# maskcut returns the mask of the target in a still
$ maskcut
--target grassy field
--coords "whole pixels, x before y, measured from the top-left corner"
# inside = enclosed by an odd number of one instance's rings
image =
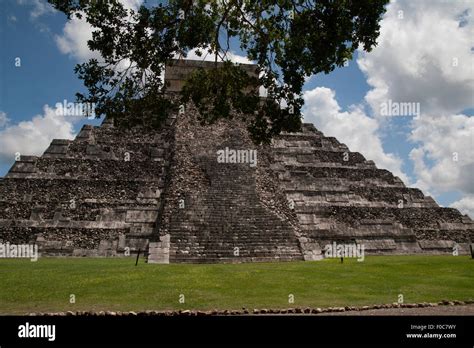
[[[179,309],[216,309],[318,307],[379,304],[397,302],[398,295],[402,294],[406,303],[448,300],[465,300],[474,298],[474,261],[466,256],[371,256],[362,262],[347,258],[342,265],[335,259],[313,262],[200,265],[173,264],[169,265],[148,265],[142,261],[135,267],[135,259],[41,258],[36,262],[19,259],[0,259],[0,314],[19,314],[38,311],[111,310],[117,311]],[[75,295],[75,304],[70,303],[70,294]],[[180,294],[184,295],[184,304],[179,302]],[[294,303],[289,303],[290,294],[294,296]]]

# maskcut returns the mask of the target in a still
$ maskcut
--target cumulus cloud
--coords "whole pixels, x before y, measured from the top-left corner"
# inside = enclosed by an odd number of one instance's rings
[[[367,76],[367,82],[372,88],[366,96],[366,100],[371,106],[376,116],[380,113],[381,104],[389,100],[400,102],[420,102],[422,114],[452,114],[473,106],[474,75],[472,70],[474,26],[472,15],[474,8],[474,1],[465,1],[449,2],[443,1],[401,0],[389,5],[382,21],[378,45],[371,53],[360,52],[358,62],[360,68]]]
[[[64,54],[66,54],[79,61],[85,61],[91,58],[100,58],[99,54],[90,50],[87,45],[87,42],[92,39],[92,35],[93,29],[90,24],[85,21],[84,16],[81,20],[74,17],[65,24],[62,34],[55,37],[56,43],[60,51]],[[206,50],[200,50],[204,53],[200,58],[196,53],[197,49],[193,49],[188,54],[186,59],[213,61],[215,57],[212,54],[206,55]],[[247,57],[237,54],[231,51],[226,56],[233,62],[244,64],[251,64]],[[120,0],[126,9],[138,10],[143,1],[144,0]],[[126,66],[129,64],[122,63]]]
[[[73,17],[64,26],[62,35],[56,35],[55,38],[56,43],[61,53],[66,54],[79,61],[85,61],[94,58],[99,58],[99,54],[90,50],[87,45],[87,42],[92,39],[92,26],[84,20]]]
[[[466,214],[467,214],[472,218],[474,218],[474,195],[467,195],[467,196],[451,204],[450,207],[452,207],[458,209],[461,213]]]
[[[391,171],[405,182],[409,179],[401,170],[402,160],[393,154],[385,153],[379,134],[379,122],[374,118],[367,115],[364,111],[363,107],[354,105],[347,111],[343,111],[335,98],[335,92],[328,88],[320,87],[304,92],[305,105],[303,110],[305,122],[314,123],[316,127],[322,131],[328,136],[333,136],[348,146],[351,151],[356,151],[362,153],[367,159],[372,160],[380,167]]]
[[[8,162],[13,160],[17,152],[23,155],[41,155],[47,148],[52,140],[56,138],[67,139],[74,139],[75,134],[73,128],[72,118],[68,118],[57,114],[56,109],[50,107],[46,104],[43,110],[43,114],[36,115],[29,121],[24,121],[17,124],[8,125],[0,130],[0,161]]]
[[[98,52],[94,52],[89,49],[87,42],[92,39],[92,35],[93,29],[89,23],[87,23],[84,17],[80,19],[74,17],[67,21],[64,27],[61,35],[56,35],[55,40],[58,47],[61,52],[68,55],[78,61],[86,61],[92,58],[99,58],[100,56]],[[120,0],[126,9],[137,10],[144,0]]]
[[[474,107],[474,75],[473,71],[474,47],[474,18],[474,1],[460,1],[450,2],[438,0],[428,2],[420,0],[399,0],[390,4],[382,21],[378,46],[370,53],[360,52],[357,63],[366,76],[371,89],[365,96],[365,100],[371,107],[374,116],[383,123],[390,120],[382,119],[380,113],[382,105],[390,100],[394,102],[413,102],[420,103],[421,114],[410,121],[407,139],[415,143],[410,155],[416,177],[415,185],[426,191],[431,191],[435,194],[452,191],[459,191],[467,195],[457,203],[459,206],[466,207],[473,201],[469,195],[474,192],[474,184],[471,175],[474,169],[474,118],[461,113],[465,110]]]
[[[418,179],[416,185],[431,189],[438,193],[451,190],[459,190],[466,193],[474,193],[474,182],[471,175],[474,171],[474,118],[460,114],[458,115],[443,115],[436,117],[417,117],[412,121],[413,128],[409,138],[419,144],[410,152],[410,157],[413,161]]]

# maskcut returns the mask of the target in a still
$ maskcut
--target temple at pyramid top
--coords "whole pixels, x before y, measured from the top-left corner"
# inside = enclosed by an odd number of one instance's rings
[[[311,124],[304,124],[301,132],[280,134],[268,145],[257,146],[250,140],[246,127],[237,117],[219,121],[210,126],[201,126],[197,119],[197,111],[190,102],[185,113],[173,115],[162,129],[153,131],[140,128],[118,129],[110,119],[98,127],[85,125],[74,140],[55,139],[42,156],[23,156],[15,162],[5,178],[0,178],[0,242],[15,244],[37,244],[42,255],[127,257],[140,251],[145,253],[149,262],[163,263],[186,262],[194,263],[317,260],[327,256],[324,251],[327,245],[342,244],[363,246],[366,254],[468,253],[474,237],[474,222],[454,208],[444,208],[415,188],[406,187],[400,179],[357,152],[353,152],[335,138],[326,136]],[[185,77],[197,66],[208,63],[179,60],[165,70],[172,91],[179,91]],[[218,161],[218,152],[223,151],[255,151],[256,167],[244,161]]]
[[[198,68],[209,69],[215,68],[216,62],[211,61],[180,59],[172,59],[165,67],[165,84],[166,82],[168,92],[180,92],[186,80],[193,71]],[[242,69],[252,76],[258,77],[257,69],[259,65],[251,64],[238,64]],[[217,62],[218,66],[223,64],[221,62]]]

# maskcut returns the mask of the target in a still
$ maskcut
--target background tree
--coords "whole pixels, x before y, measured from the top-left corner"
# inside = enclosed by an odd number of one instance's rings
[[[105,114],[124,126],[135,123],[153,127],[159,126],[175,103],[164,96],[166,89],[161,78],[164,66],[177,56],[185,57],[193,49],[199,56],[212,55],[216,64],[214,69],[197,71],[187,80],[180,102],[193,101],[200,111],[200,119],[203,124],[211,123],[222,117],[230,117],[232,109],[239,111],[246,121],[251,135],[256,142],[267,142],[282,131],[295,131],[301,128],[302,89],[306,78],[322,72],[328,73],[352,58],[354,51],[360,47],[369,52],[375,45],[379,32],[379,23],[388,0],[190,0],[170,0],[154,6],[144,4],[136,11],[124,9],[119,0],[47,0],[57,9],[72,17],[85,18],[94,29],[92,40],[88,42],[89,49],[100,53],[101,59],[92,59],[76,66],[75,71],[88,89],[88,95],[77,94],[78,101],[95,103],[97,116]],[[250,77],[239,66],[228,62],[232,42],[258,65],[258,79]],[[267,90],[267,98],[261,102],[255,87],[261,85]]]

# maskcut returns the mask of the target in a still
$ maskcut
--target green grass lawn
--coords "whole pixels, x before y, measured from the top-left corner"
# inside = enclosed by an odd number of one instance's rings
[[[136,268],[134,259],[54,258],[40,258],[37,262],[21,259],[0,259],[0,314],[18,314],[37,311],[104,310],[127,311],[177,309],[217,309],[315,307],[379,304],[397,302],[398,295],[403,294],[405,303],[474,299],[474,261],[466,256],[368,256],[363,263],[349,258],[342,265],[335,259],[313,262],[233,264],[201,265],[188,265],[182,264],[160,265],[145,264],[142,259]],[[71,293],[75,295],[75,305],[69,302]],[[184,294],[185,304],[179,302],[180,294]],[[288,303],[290,293],[294,296],[294,303]]]

